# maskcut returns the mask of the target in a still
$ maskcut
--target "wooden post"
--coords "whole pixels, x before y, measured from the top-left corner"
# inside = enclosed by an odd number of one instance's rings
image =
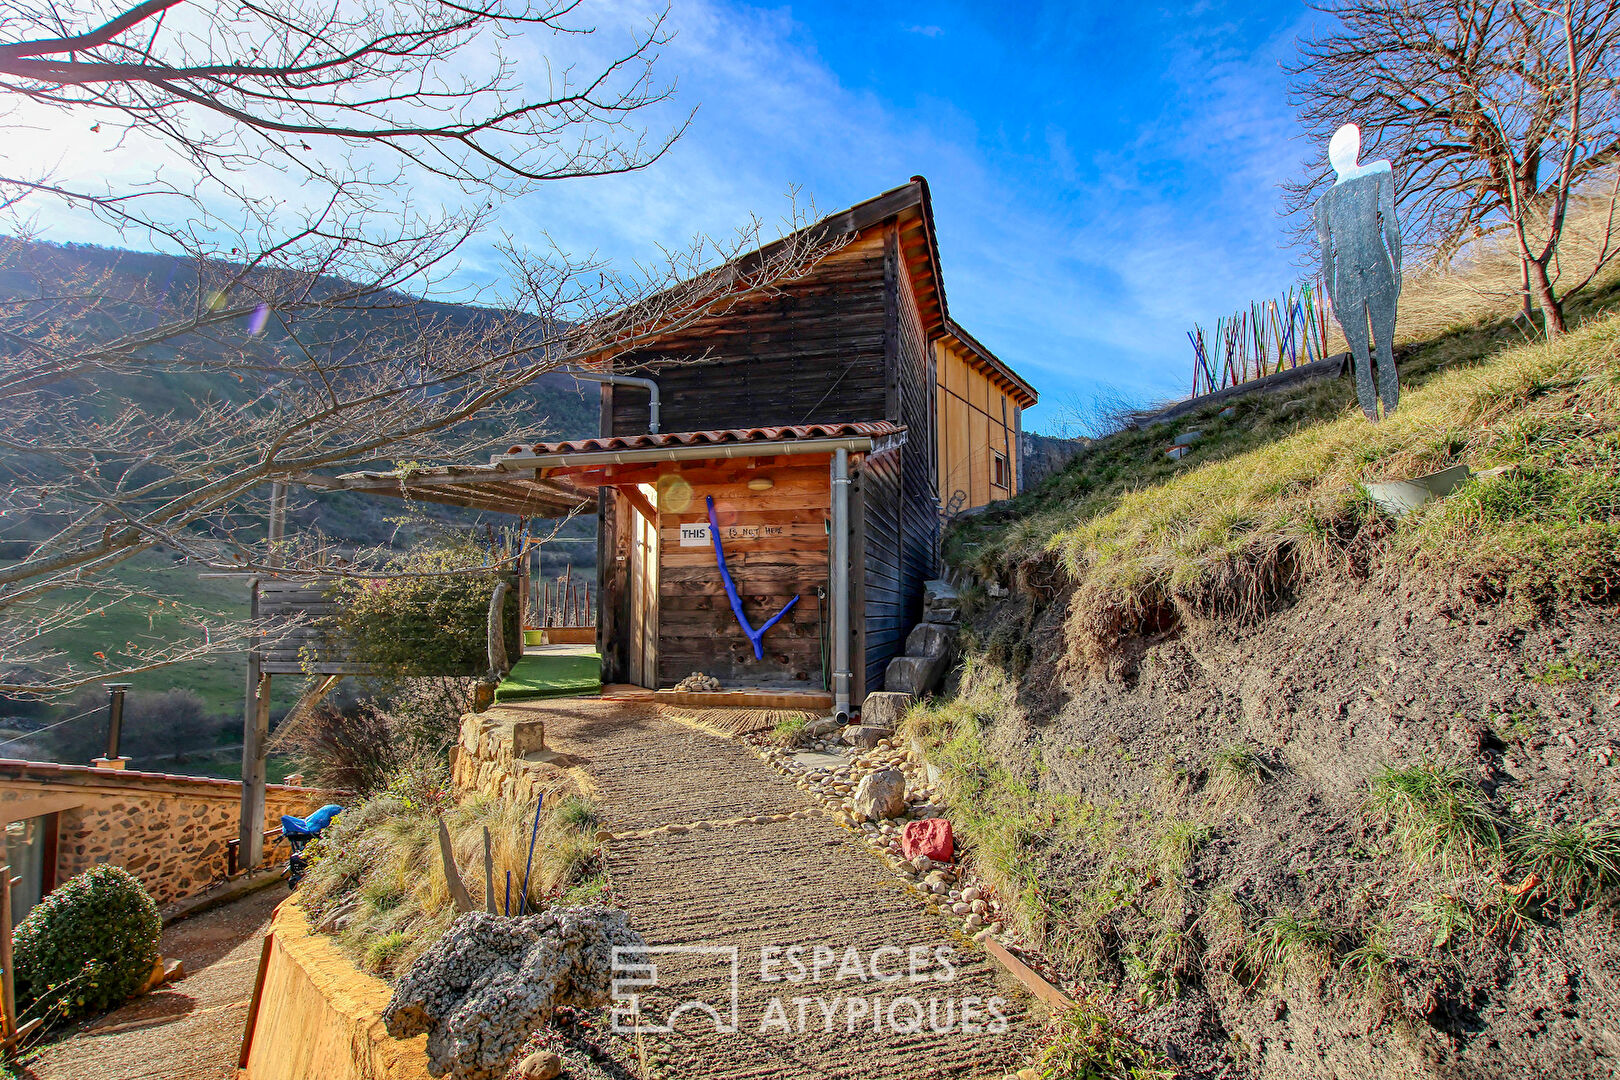
[[[245,711],[239,834],[240,870],[251,873],[263,859],[264,823],[266,800],[266,752],[272,677],[260,671],[259,657],[256,652],[249,656],[248,686]],[[255,582],[252,609],[256,617],[258,602],[258,588]]]
[[[262,660],[256,628],[260,617],[260,583],[256,577],[251,584],[249,620],[253,630],[250,639],[245,706],[239,832],[239,867],[250,874],[262,862],[266,787],[266,751],[270,706],[271,676],[261,671]],[[278,481],[272,484],[268,530],[268,563],[273,566],[281,564],[280,547],[284,538],[287,495],[287,484]]]
[[[0,1036],[8,1047],[17,1039],[17,1024],[13,962],[12,934],[11,871],[9,864],[0,865],[0,882],[4,883],[0,891],[0,972],[0,1009],[4,1010],[0,1018]]]
[[[16,1008],[12,930],[13,917],[12,904],[12,889],[23,880],[12,877],[10,864],[0,864],[0,931],[0,1046],[13,1051],[19,1042],[43,1026],[43,1017],[37,1017],[19,1026]]]

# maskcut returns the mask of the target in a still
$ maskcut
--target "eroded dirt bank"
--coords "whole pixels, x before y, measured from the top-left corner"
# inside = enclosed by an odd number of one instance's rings
[[[1497,610],[1431,597],[1419,589],[1340,580],[1312,588],[1258,623],[1175,623],[1120,643],[1100,665],[1070,593],[1004,599],[974,621],[964,702],[974,703],[983,749],[1038,794],[1024,866],[1007,867],[1008,887],[1028,886],[1026,905],[1079,985],[1102,994],[1143,1040],[1194,1075],[1300,1076],[1611,1077],[1620,1066],[1620,973],[1613,882],[1588,860],[1612,851],[1620,808],[1620,627],[1611,608],[1588,609],[1524,627]],[[1013,677],[997,708],[973,685]]]

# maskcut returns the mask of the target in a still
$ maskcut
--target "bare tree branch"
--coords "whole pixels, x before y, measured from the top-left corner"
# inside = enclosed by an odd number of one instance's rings
[[[1291,71],[1300,119],[1317,151],[1304,181],[1288,186],[1288,210],[1301,216],[1332,178],[1324,153],[1328,138],[1341,124],[1355,122],[1362,128],[1365,155],[1393,160],[1401,215],[1410,239],[1442,263],[1489,234],[1506,232],[1521,260],[1523,311],[1541,306],[1549,334],[1564,331],[1564,300],[1586,286],[1603,267],[1584,267],[1574,280],[1560,282],[1556,256],[1574,194],[1601,188],[1605,172],[1620,159],[1620,0],[1566,0],[1542,4],[1511,0],[1331,0],[1317,10],[1335,22],[1333,29],[1305,41]]]
[[[1,177],[0,299],[0,532],[12,557],[0,560],[0,694],[44,694],[243,646],[243,628],[202,611],[175,612],[137,573],[140,555],[163,549],[195,568],[304,577],[377,573],[377,559],[321,543],[267,549],[260,495],[269,482],[366,463],[453,461],[549,433],[530,388],[570,362],[608,363],[654,329],[675,329],[721,315],[740,299],[794,279],[840,243],[792,204],[778,243],[758,218],[723,240],[700,238],[628,273],[549,244],[500,243],[506,282],[469,298],[449,287],[458,251],[493,220],[498,204],[546,179],[594,177],[652,163],[684,125],[649,140],[637,117],[669,93],[651,80],[651,64],[666,35],[661,16],[591,68],[566,68],[541,97],[529,97],[498,45],[517,30],[544,37],[581,34],[579,0],[518,7],[416,0],[262,0],[225,7],[158,0],[113,10],[94,0],[35,0],[0,11],[0,87],[74,123],[108,123],[172,149],[187,166],[123,188],[87,175]],[[39,200],[143,239],[181,260],[165,281],[129,253],[94,257],[40,242],[33,229]],[[50,644],[116,604],[181,618],[184,640],[138,639],[90,664]],[[423,176],[451,179],[469,196],[466,207],[419,209],[411,189]],[[266,195],[253,162],[299,173],[304,195],[297,205]],[[377,150],[394,153],[395,168],[379,169]]]

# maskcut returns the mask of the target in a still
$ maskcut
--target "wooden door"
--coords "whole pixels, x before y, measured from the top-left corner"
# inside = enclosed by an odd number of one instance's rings
[[[659,541],[656,521],[650,521],[639,511],[633,509],[630,579],[630,631],[629,664],[631,681],[637,685],[656,689],[658,665],[658,581]]]

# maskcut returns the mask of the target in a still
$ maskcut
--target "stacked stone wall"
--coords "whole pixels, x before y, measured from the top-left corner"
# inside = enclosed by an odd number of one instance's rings
[[[61,882],[97,864],[119,865],[139,877],[160,906],[182,900],[226,879],[229,864],[228,841],[238,837],[241,787],[238,781],[21,761],[0,761],[0,803],[37,799],[57,812],[56,882]],[[282,814],[304,815],[328,800],[321,791],[270,784],[266,796],[265,830],[279,827]],[[263,867],[286,859],[285,843],[266,843]]]
[[[498,707],[483,713],[469,713],[462,718],[459,739],[451,754],[452,784],[458,799],[473,795],[531,804],[543,794],[547,796],[575,788],[564,759],[545,750],[542,719],[516,716]]]

